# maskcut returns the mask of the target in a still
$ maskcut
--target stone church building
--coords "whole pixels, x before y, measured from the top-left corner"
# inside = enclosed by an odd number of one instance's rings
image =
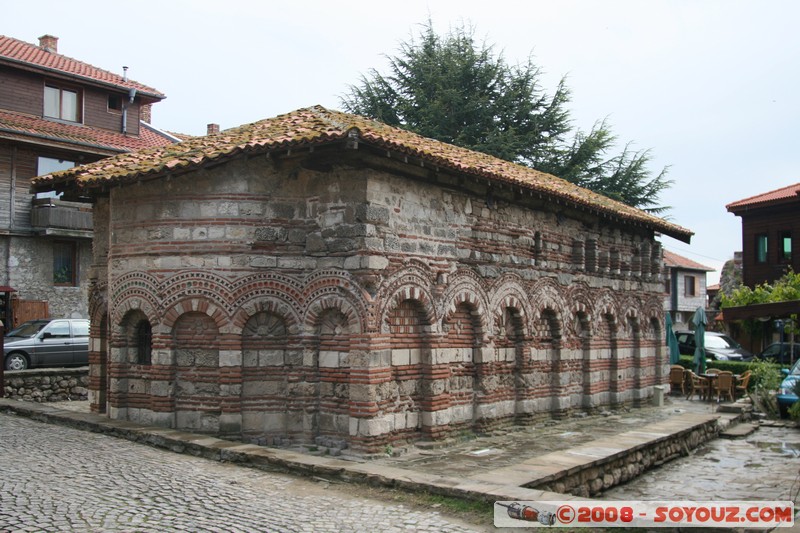
[[[414,440],[437,440],[460,433],[608,406],[641,403],[667,378],[668,354],[665,350],[661,234],[689,243],[691,231],[575,186],[556,177],[352,115],[314,107],[173,145],[121,155],[36,179],[34,187],[94,201],[94,239],[90,289],[92,409],[112,417],[269,444],[327,439],[364,454]]]

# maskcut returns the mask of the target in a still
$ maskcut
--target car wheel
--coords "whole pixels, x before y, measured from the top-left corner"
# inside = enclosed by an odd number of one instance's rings
[[[12,353],[7,356],[5,360],[5,368],[8,370],[24,370],[29,367],[29,363],[27,358],[24,354],[16,352],[18,353]]]

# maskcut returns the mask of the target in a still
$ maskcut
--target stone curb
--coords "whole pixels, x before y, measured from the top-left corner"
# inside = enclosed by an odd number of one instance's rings
[[[103,434],[171,451],[273,472],[297,473],[302,475],[324,477],[376,486],[402,489],[414,492],[425,492],[462,499],[492,503],[496,501],[558,501],[583,499],[571,495],[468,479],[448,477],[364,462],[306,455],[287,450],[268,448],[170,429],[110,419],[100,415],[65,410],[38,403],[0,399],[0,412],[9,413],[46,423],[50,423]]]

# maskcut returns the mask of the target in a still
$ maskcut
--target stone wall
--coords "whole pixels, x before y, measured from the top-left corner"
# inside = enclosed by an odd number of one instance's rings
[[[17,400],[40,402],[53,402],[71,400],[88,400],[88,387],[89,383],[88,368],[84,368],[68,369],[59,368],[53,369],[34,369],[18,371],[5,371],[5,397]]]
[[[445,174],[410,176],[408,166],[368,156],[332,165],[329,153],[322,160],[241,158],[214,168],[116,189],[95,205],[95,236],[91,306],[92,403],[95,410],[103,409],[106,382],[110,417],[266,442],[328,438],[369,453],[396,442],[429,439],[604,406],[643,402],[652,395],[652,386],[666,381],[667,356],[664,345],[660,246],[645,227],[618,225],[543,199]]]
[[[529,488],[575,495],[581,497],[590,497],[637,477],[646,471],[678,457],[688,455],[691,450],[716,437],[718,431],[717,420],[712,420],[706,423],[679,433],[672,434],[636,448],[632,448],[613,456],[608,457],[602,461],[590,462],[584,467],[577,467],[562,471],[544,482],[540,481],[525,486]]]

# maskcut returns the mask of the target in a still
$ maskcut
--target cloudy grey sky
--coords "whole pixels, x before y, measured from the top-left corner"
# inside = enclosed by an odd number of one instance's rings
[[[470,24],[512,64],[531,58],[542,70],[545,87],[550,93],[563,75],[574,96],[570,107],[576,127],[586,130],[605,117],[622,144],[630,141],[635,149],[651,149],[654,171],[667,166],[674,186],[662,196],[662,204],[672,206],[667,218],[696,232],[690,246],[664,236],[664,247],[717,270],[741,247],[740,220],[725,210],[725,204],[800,181],[800,108],[797,97],[800,81],[799,2],[792,0],[558,0],[484,1],[462,0],[347,1],[143,0],[132,2],[33,0],[24,3],[1,0],[0,33],[33,43],[46,32],[59,37],[59,52],[119,74],[126,65],[130,77],[166,93],[167,99],[153,107],[153,123],[158,128],[196,135],[204,134],[208,123],[218,123],[225,129],[316,104],[339,110],[341,97],[370,67],[385,70],[386,60],[430,18],[440,34],[453,25]],[[709,284],[717,281],[719,273],[709,274]]]

